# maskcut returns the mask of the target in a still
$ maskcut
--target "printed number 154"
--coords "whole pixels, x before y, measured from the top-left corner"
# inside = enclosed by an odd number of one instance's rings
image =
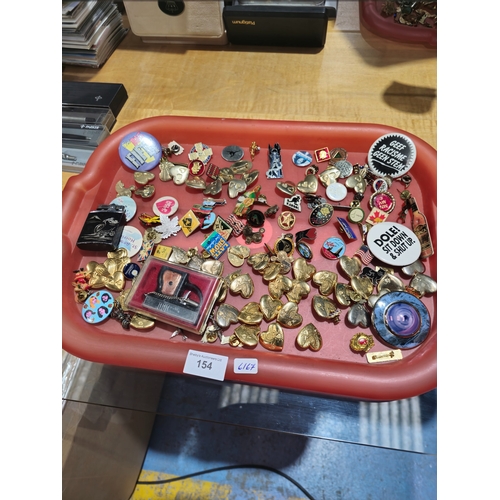
[[[198,360],[197,362],[198,368],[211,370],[212,368],[212,362],[207,362],[205,359],[204,361]]]

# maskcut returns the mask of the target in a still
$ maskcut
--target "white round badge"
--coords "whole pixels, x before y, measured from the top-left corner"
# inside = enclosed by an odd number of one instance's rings
[[[421,252],[421,245],[416,235],[408,228],[402,224],[390,222],[383,222],[374,225],[368,232],[367,239],[367,243],[371,253],[382,262],[396,266],[404,266],[412,264],[419,259]]]
[[[135,200],[127,196],[119,196],[109,203],[113,204],[125,206],[125,213],[127,222],[133,218],[136,213],[137,207]]]
[[[345,185],[337,182],[333,182],[328,185],[326,189],[326,195],[330,200],[335,201],[342,201],[347,195],[347,189]]]
[[[131,257],[137,254],[140,250],[142,246],[143,237],[141,232],[136,228],[128,225],[124,227],[122,235],[119,244],[119,248],[124,248],[128,251],[128,256]]]

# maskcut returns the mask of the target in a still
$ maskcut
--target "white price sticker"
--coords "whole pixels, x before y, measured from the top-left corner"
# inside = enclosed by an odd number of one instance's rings
[[[222,381],[224,380],[228,360],[228,356],[222,356],[193,350],[189,350],[184,366],[183,373],[200,376],[206,378]]]
[[[234,373],[243,374],[258,374],[258,359],[254,358],[234,358]]]

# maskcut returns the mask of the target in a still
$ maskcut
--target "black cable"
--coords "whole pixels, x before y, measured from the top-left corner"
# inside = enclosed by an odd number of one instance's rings
[[[283,477],[292,483],[304,493],[308,499],[315,500],[309,492],[299,483],[291,477],[279,470],[268,466],[250,464],[246,465],[234,465],[224,466],[196,472],[182,476],[172,478],[163,480],[151,481],[138,481],[136,485],[151,485],[164,484],[182,480],[191,478],[196,476],[227,470],[246,468],[263,469],[277,474]]]

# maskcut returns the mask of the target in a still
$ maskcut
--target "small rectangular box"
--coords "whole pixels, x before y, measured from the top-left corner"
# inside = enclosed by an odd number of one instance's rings
[[[109,108],[116,118],[128,98],[127,92],[123,84],[112,83],[86,82],[62,81],[62,106],[72,106]]]
[[[231,44],[242,45],[305,47],[323,47],[325,43],[328,21],[328,12],[326,7],[307,7],[252,5],[233,5],[225,7],[223,13],[228,39]]]
[[[148,257],[132,288],[125,301],[125,307],[134,312],[141,313],[147,316],[190,332],[196,333],[200,335],[204,332],[209,316],[222,288],[222,279],[216,276],[166,261],[153,255]]]

